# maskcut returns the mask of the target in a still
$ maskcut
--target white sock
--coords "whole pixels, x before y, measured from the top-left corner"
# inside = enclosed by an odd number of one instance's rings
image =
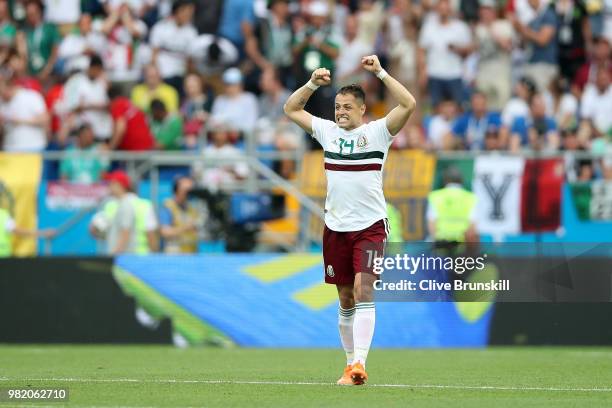
[[[346,354],[347,361],[347,365],[352,365],[354,357],[353,327],[354,318],[355,314],[355,308],[345,309],[339,306],[338,317],[338,323],[340,336],[343,348]]]
[[[375,324],[375,307],[373,302],[362,302],[355,305],[355,314],[353,326],[353,334],[355,355],[354,360],[364,365],[364,367],[371,344],[373,336]]]

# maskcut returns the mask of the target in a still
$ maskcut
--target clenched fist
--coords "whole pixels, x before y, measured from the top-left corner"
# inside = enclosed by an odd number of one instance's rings
[[[364,69],[375,74],[378,74],[382,69],[382,67],[378,58],[376,55],[368,55],[370,56],[366,56],[362,57],[361,61],[361,65],[362,65]]]
[[[314,71],[313,72],[311,76],[311,81],[315,84],[319,86],[325,86],[330,84],[331,82],[331,74],[329,70],[325,68],[319,68]]]

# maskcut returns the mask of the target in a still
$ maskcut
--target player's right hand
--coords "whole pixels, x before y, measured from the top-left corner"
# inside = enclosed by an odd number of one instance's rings
[[[314,71],[313,72],[311,76],[311,81],[315,84],[321,86],[325,86],[330,84],[331,82],[331,74],[329,70],[325,68],[319,68]]]

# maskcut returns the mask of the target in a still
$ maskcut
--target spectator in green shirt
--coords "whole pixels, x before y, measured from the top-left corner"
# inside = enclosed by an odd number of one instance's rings
[[[7,0],[0,0],[0,62],[4,63],[10,49],[15,46],[16,30],[15,26],[12,21],[10,15],[9,4]]]
[[[91,125],[85,123],[77,130],[77,140],[75,145],[67,149],[66,156],[60,163],[60,175],[62,180],[69,181],[74,183],[89,184],[97,182],[101,180],[102,173],[106,172],[109,167],[109,160],[104,157],[101,145],[94,143],[95,137]]]
[[[21,52],[27,52],[28,60],[28,69],[30,74],[38,76],[41,81],[45,81],[50,75],[57,60],[58,47],[61,39],[59,32],[55,25],[43,21],[43,7],[39,0],[26,0],[26,22],[23,34],[25,38],[22,38],[20,46]]]
[[[158,99],[154,99],[151,103],[150,109],[151,113],[151,117],[150,126],[156,140],[156,148],[163,150],[180,150],[182,147],[183,125],[182,117],[176,113],[169,113],[164,103]]]
[[[333,72],[335,68],[335,60],[339,54],[339,47],[340,39],[330,22],[330,11],[327,3],[321,0],[317,0],[310,3],[307,10],[309,24],[297,32],[294,39],[293,54],[298,60],[300,64],[301,75],[305,78],[315,69],[322,67],[328,69]]]

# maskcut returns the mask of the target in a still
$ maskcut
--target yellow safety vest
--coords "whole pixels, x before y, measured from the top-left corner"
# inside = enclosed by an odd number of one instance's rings
[[[446,187],[429,193],[429,203],[432,205],[436,215],[435,224],[435,239],[438,241],[450,241],[463,242],[465,239],[465,233],[469,227],[470,223],[470,216],[476,204],[476,197],[473,193],[462,188],[454,187]]]
[[[164,205],[171,213],[174,227],[182,227],[189,224],[193,224],[197,219],[199,214],[197,212],[193,207],[188,205],[186,210],[182,209],[173,199],[168,199],[164,201]],[[197,253],[197,246],[198,236],[196,231],[183,233],[180,238],[177,238],[167,241],[165,245],[165,251],[169,253]]]
[[[7,223],[10,218],[10,214],[4,209],[0,208],[0,257],[10,257],[12,254],[12,234],[6,228]]]
[[[147,239],[146,220],[148,212],[151,211],[152,205],[151,201],[143,198],[137,197],[134,201],[136,240],[136,254],[147,254],[150,252],[148,238]],[[103,212],[110,222],[115,215],[118,209],[118,200],[111,200],[104,205]]]

